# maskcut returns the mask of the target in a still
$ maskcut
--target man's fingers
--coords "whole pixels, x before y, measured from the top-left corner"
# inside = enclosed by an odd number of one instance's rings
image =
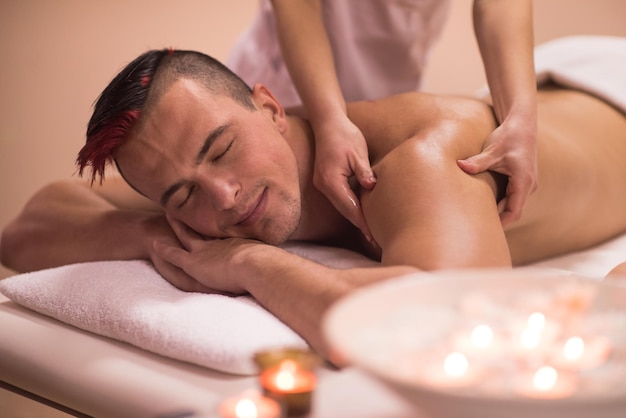
[[[176,252],[185,252],[181,249],[161,242],[155,242],[153,246],[158,259],[152,259],[155,266],[161,275],[172,285],[181,290],[189,292],[215,293],[215,290],[208,287],[199,282],[189,275],[177,264],[170,261],[180,257]]]
[[[183,223],[170,217],[169,215],[165,215],[172,229],[179,240],[186,250],[192,251],[194,247],[194,242],[200,241],[204,241],[206,239]]]
[[[153,244],[153,248],[158,256],[159,257],[170,264],[180,267],[184,264],[185,258],[190,254],[186,250],[168,244],[161,241],[155,241]]]

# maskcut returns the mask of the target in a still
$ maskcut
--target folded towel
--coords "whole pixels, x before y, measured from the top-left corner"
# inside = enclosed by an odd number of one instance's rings
[[[538,85],[550,80],[562,86],[585,91],[606,101],[626,113],[626,37],[606,36],[571,36],[553,40],[540,45],[535,48],[535,65]]]
[[[276,347],[307,347],[306,342],[292,330],[248,296],[232,297],[217,295],[184,292],[172,286],[157,273],[149,262],[137,261],[110,261],[82,263],[17,275],[0,281],[0,291],[16,303],[79,328],[104,336],[126,342],[154,353],[228,373],[247,375],[257,373],[252,359],[255,352]],[[284,249],[336,268],[368,265],[374,262],[358,254],[341,249],[302,244],[290,244]]]
[[[164,280],[148,262],[136,260],[81,263],[17,275],[0,281],[0,291],[13,301],[35,311],[90,332],[122,341],[164,356],[228,373],[245,375],[257,373],[252,359],[255,352],[275,347],[307,347],[306,342],[292,330],[248,296],[232,297],[180,291]],[[556,269],[590,277],[601,278],[616,265],[626,259],[626,233],[597,247],[533,264],[531,268]],[[293,253],[335,268],[365,267],[379,264],[356,253],[341,249],[301,243],[290,243],[283,248]]]
[[[583,91],[600,98],[626,113],[626,37],[589,35],[558,38],[536,46],[534,56],[536,76],[538,87],[550,81],[560,86]],[[489,86],[484,86],[476,92],[477,97],[485,97],[489,95]]]

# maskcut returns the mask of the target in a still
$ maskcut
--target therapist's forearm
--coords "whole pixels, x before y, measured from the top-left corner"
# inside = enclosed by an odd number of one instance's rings
[[[496,115],[500,124],[512,112],[520,113],[525,117],[536,118],[536,86],[533,53],[534,46],[533,33],[532,0],[475,0],[473,14],[474,20],[474,29],[483,61]]]
[[[336,73],[333,54],[321,16],[321,6],[319,0],[272,0],[276,17],[278,35],[282,53],[291,77],[307,111],[308,117],[314,125],[319,122],[335,116],[339,113],[346,113],[345,103]]]

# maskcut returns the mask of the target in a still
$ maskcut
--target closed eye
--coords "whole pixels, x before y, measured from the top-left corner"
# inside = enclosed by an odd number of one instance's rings
[[[213,162],[219,161],[225,154],[229,151],[233,144],[233,141],[231,141],[224,150],[212,159]]]
[[[187,196],[185,198],[178,206],[179,209],[183,208],[192,196],[192,195],[195,190],[196,186],[194,185],[192,185],[189,189]]]

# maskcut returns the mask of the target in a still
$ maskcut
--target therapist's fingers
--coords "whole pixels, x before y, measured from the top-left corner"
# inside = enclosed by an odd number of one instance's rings
[[[516,191],[514,187],[507,187],[507,196],[499,202],[499,209],[501,223],[504,227],[520,219],[528,193],[524,194],[523,190]],[[509,182],[509,186],[511,185],[512,177]]]
[[[375,185],[377,180],[374,172],[371,167],[367,158],[363,158],[355,157],[355,161],[351,161],[352,170],[360,186],[368,190],[372,189]]]
[[[362,188],[371,189],[376,185],[376,177],[370,166],[366,152],[361,155],[350,151],[343,159],[338,157],[336,153],[324,158],[317,159],[313,180],[315,185],[329,200],[334,207],[347,219],[360,230],[364,236],[372,245],[376,245],[363,213],[359,198],[353,190],[350,179],[356,180]]]
[[[341,175],[336,178],[336,182],[330,187],[323,191],[336,209],[346,218],[361,231],[364,236],[370,243],[375,244],[373,237],[365,219],[360,202],[358,198],[350,187],[347,177]]]
[[[535,161],[531,158],[526,158],[524,153],[505,155],[494,146],[487,146],[481,153],[466,159],[457,161],[458,166],[468,174],[474,175],[488,170],[502,174],[508,177],[506,196],[498,204],[502,226],[507,226],[521,218],[528,196],[537,189],[537,171]]]
[[[490,169],[494,169],[495,167],[500,166],[500,170],[493,170],[508,175],[511,173],[504,169],[505,165],[500,164],[501,159],[494,156],[488,149],[467,159],[457,160],[457,165],[465,172],[472,175],[481,173]]]

